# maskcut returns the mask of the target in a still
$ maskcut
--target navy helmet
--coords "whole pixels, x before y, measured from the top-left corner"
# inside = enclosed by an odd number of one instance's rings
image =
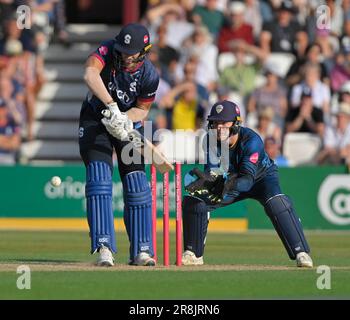
[[[150,43],[150,36],[148,31],[146,27],[140,24],[134,23],[130,23],[122,28],[118,35],[115,38],[115,42],[113,50],[114,55],[116,62],[116,70],[120,69],[123,65],[122,54],[133,55],[137,53],[140,53],[139,57],[135,58],[135,62],[139,62],[143,61],[147,53],[148,53],[152,46]]]
[[[227,100],[223,100],[215,103],[212,107],[209,115],[207,119],[209,122],[208,128],[214,128],[214,122],[233,122],[231,129],[231,134],[237,134],[240,126],[242,122],[239,108],[237,104],[233,102]]]

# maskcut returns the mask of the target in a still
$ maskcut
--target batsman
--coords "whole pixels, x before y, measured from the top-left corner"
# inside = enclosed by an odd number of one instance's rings
[[[124,221],[130,243],[130,257],[129,264],[141,266],[155,266],[152,238],[151,191],[145,172],[144,157],[137,163],[129,162],[128,153],[122,153],[130,142],[126,138],[138,128],[142,128],[142,122],[147,116],[159,84],[159,76],[155,68],[146,57],[151,47],[149,32],[145,27],[139,24],[129,24],[123,27],[115,39],[105,41],[87,59],[84,79],[90,90],[81,108],[79,128],[79,139],[80,153],[86,167],[86,189],[87,213],[91,242],[91,253],[98,253],[97,265],[104,266],[114,266],[113,254],[117,252],[112,201],[112,175],[114,166],[112,155],[115,150],[118,163],[118,170],[123,184],[124,212]]]
[[[257,133],[250,129],[242,126],[239,107],[235,103],[225,100],[214,104],[208,117],[208,130],[205,141],[205,148],[207,159],[203,172],[197,168],[190,171],[185,177],[185,187],[189,194],[183,198],[183,216],[184,252],[182,258],[183,265],[200,265],[204,263],[203,257],[210,214],[214,210],[248,198],[255,199],[261,204],[279,236],[291,260],[296,260],[297,267],[312,267],[313,263],[309,254],[310,250],[299,219],[290,198],[281,191],[277,167],[265,152],[263,142]]]

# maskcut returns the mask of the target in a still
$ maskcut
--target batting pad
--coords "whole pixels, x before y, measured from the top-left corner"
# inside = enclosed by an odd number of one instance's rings
[[[123,178],[124,200],[124,220],[130,243],[130,259],[132,260],[141,252],[146,252],[153,256],[154,256],[152,238],[152,201],[151,190],[144,171],[136,171],[128,174]]]
[[[112,202],[112,176],[110,166],[104,162],[90,162],[86,170],[86,186],[87,210],[88,221],[90,230],[91,244],[91,253],[95,253],[97,249],[103,245],[109,248],[114,253],[117,251],[116,246]]]

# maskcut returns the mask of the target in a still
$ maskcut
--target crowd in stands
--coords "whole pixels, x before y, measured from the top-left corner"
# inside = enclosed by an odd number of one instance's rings
[[[318,155],[313,159],[315,164],[350,164],[350,0],[344,0],[289,0],[244,0],[240,1],[220,0],[149,0],[147,10],[141,21],[149,28],[154,46],[150,58],[160,71],[161,79],[152,116],[159,128],[196,130],[206,125],[205,120],[211,105],[218,99],[229,99],[240,104],[245,125],[251,127],[261,135],[271,156],[282,166],[288,165],[288,161],[281,156],[286,135],[294,133],[309,133],[321,141]]]
[[[313,159],[314,164],[350,164],[350,0],[193,0],[148,0],[148,6],[141,20],[150,30],[153,47],[149,57],[157,68],[161,78],[151,116],[157,128],[196,130],[205,126],[210,106],[219,99],[229,99],[240,104],[244,125],[252,128],[260,134],[272,158],[282,166],[288,165],[288,159],[283,158],[286,137],[296,133],[307,133],[321,140],[318,154]],[[0,163],[14,163],[22,139],[33,140],[34,111],[38,93],[45,82],[43,54],[52,38],[66,44],[64,0],[0,0]],[[23,4],[31,8],[31,29],[18,29],[16,9]]]
[[[44,60],[43,55],[54,35],[60,42],[67,43],[67,33],[65,29],[65,12],[63,0],[0,0],[0,164],[12,164],[16,162],[21,140],[25,139],[29,141],[33,139],[33,128],[35,107],[38,94],[45,81],[44,66]],[[20,12],[30,13],[30,17],[18,15],[17,10],[22,4],[28,6],[30,10]],[[30,22],[29,29],[28,27],[28,18]]]

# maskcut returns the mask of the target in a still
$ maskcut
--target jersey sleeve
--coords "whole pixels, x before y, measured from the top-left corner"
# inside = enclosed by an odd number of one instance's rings
[[[254,180],[256,175],[259,162],[260,161],[263,154],[264,148],[262,140],[259,137],[255,136],[249,140],[245,146],[244,151],[239,170],[239,176],[250,175]]]
[[[109,40],[101,43],[100,46],[89,56],[93,56],[97,58],[102,64],[104,66],[109,63],[112,63],[113,59],[113,46],[114,40]]]
[[[151,69],[144,78],[143,81],[141,88],[140,94],[138,98],[138,101],[143,102],[153,102],[155,98],[159,83],[159,76],[155,69]]]

